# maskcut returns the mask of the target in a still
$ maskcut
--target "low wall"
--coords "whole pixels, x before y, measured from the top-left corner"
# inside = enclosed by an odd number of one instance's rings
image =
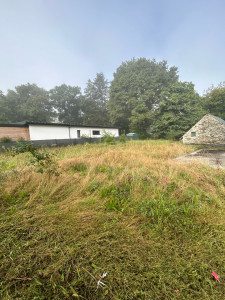
[[[87,143],[99,143],[103,140],[100,138],[87,138],[83,139],[69,139],[71,140],[65,139],[48,140],[44,140],[26,141],[22,141],[19,143],[31,143],[35,145],[40,145],[46,147],[56,147],[72,145],[81,145]],[[13,147],[14,146],[18,144],[18,142],[17,142],[11,141],[13,142],[8,142],[6,143],[0,142],[0,150],[4,151],[4,149]],[[119,141],[119,137],[116,137],[115,140],[118,141]]]

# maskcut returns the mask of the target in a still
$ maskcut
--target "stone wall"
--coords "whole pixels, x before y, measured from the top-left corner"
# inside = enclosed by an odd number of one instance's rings
[[[14,141],[21,139],[21,138],[25,140],[30,140],[29,129],[28,127],[7,127],[3,126],[5,127],[0,127],[0,138],[4,137],[8,137],[12,139]]]
[[[222,123],[210,115],[205,115],[202,119],[191,128],[183,137],[183,143],[186,144],[197,144],[216,145],[225,145],[225,124]],[[196,134],[194,137],[194,133]]]

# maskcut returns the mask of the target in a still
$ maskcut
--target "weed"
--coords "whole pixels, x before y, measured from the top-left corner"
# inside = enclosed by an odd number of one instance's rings
[[[109,198],[105,205],[108,210],[123,211],[124,211],[128,204],[130,200],[130,185],[127,183],[117,186],[115,185],[110,185],[112,186],[102,188],[101,192],[100,194],[101,198]]]
[[[82,136],[81,134],[81,139],[91,139],[91,137],[87,135],[83,134]]]
[[[70,170],[72,170],[74,172],[85,172],[88,168],[88,166],[86,164],[82,163],[78,163],[71,165]]]
[[[58,166],[54,160],[53,159],[53,154],[46,151],[44,152],[39,152],[40,146],[34,146],[34,144],[30,142],[28,143],[17,142],[17,145],[8,150],[9,153],[13,156],[17,155],[21,153],[29,153],[32,155],[32,159],[30,160],[30,164],[36,166],[37,166],[37,171],[38,173],[42,173],[46,172],[49,175],[55,174],[53,175],[58,176],[61,174],[58,171]]]
[[[112,167],[104,166],[97,166],[96,170],[98,174],[99,173],[108,173],[106,174],[111,175],[113,171],[113,168]]]
[[[103,139],[106,144],[113,145],[117,142],[115,142],[115,137],[109,133],[105,132],[104,131],[103,138]]]
[[[12,140],[13,139],[7,136],[2,137],[0,138],[0,142],[7,143],[11,142]]]
[[[99,188],[100,184],[98,181],[94,180],[95,181],[91,182],[89,186],[87,187],[87,191],[91,192],[91,193],[95,191]]]
[[[119,141],[122,143],[126,143],[126,135],[125,134],[121,134],[120,137]]]

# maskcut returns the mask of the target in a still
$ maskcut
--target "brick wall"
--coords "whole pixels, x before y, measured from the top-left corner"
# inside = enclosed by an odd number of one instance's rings
[[[225,124],[223,124],[210,115],[205,115],[202,119],[189,130],[183,137],[183,143],[186,144],[200,144],[217,145],[221,145],[225,144]],[[195,132],[196,136],[193,136]]]
[[[10,137],[13,141],[18,140],[21,138],[25,139],[26,140],[30,140],[29,129],[28,127],[0,127],[0,138],[5,137]]]

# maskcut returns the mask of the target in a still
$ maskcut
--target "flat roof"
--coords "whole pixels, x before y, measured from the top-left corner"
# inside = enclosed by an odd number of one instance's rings
[[[51,123],[33,122],[29,122],[26,121],[22,122],[7,124],[0,124],[0,127],[29,127],[29,125],[33,125],[48,126],[56,126],[73,127],[90,128],[95,128],[116,129],[120,129],[117,127],[106,126],[98,125],[81,125],[69,124],[55,123]]]
[[[29,125],[27,124],[0,124],[0,127],[29,127]]]

